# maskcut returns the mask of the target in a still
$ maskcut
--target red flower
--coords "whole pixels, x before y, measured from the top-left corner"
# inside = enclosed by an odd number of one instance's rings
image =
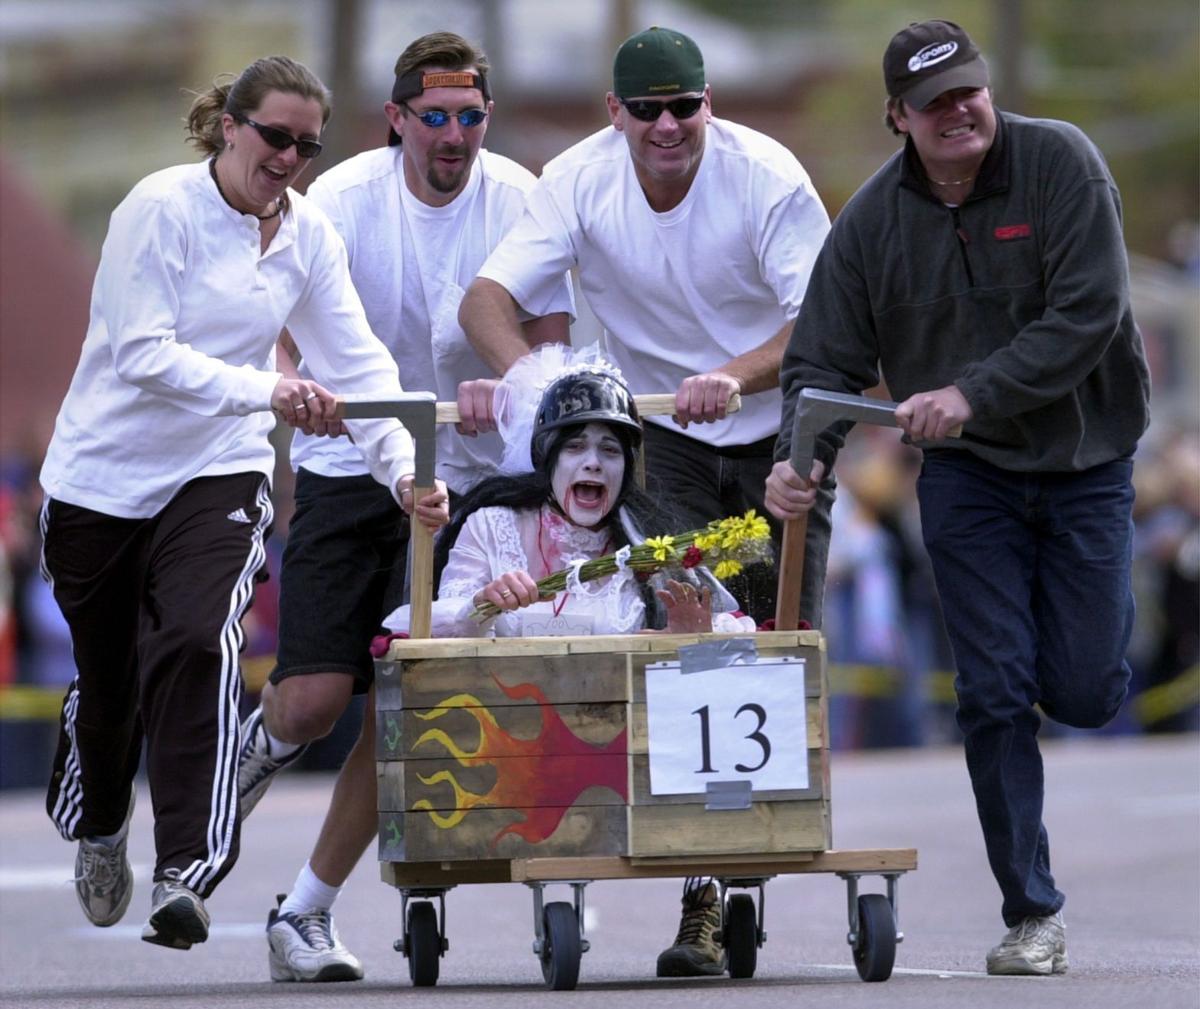
[[[682,559],[682,567],[686,569],[693,568],[702,563],[703,559],[703,553],[694,545],[687,548]]]

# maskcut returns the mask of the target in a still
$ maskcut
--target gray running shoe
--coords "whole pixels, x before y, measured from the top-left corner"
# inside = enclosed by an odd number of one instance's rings
[[[994,975],[1048,975],[1065,973],[1069,967],[1065,941],[1065,925],[1060,912],[1050,916],[1030,916],[1008,931],[1002,942],[988,952],[986,960],[987,973]]]
[[[153,889],[151,914],[141,936],[144,941],[170,948],[185,950],[195,944],[207,941],[210,917],[200,896],[180,881],[180,870],[167,869],[163,879],[156,882]]]
[[[78,899],[86,916],[91,923],[100,927],[108,927],[115,924],[121,919],[129,904],[133,889],[133,877],[127,854],[128,829],[136,799],[136,791],[131,787],[129,807],[123,828],[125,832],[119,841],[112,845],[84,838],[79,841],[76,860],[74,881]]]
[[[329,910],[311,911],[298,914],[282,913],[277,909],[271,909],[267,924],[270,974],[273,981],[330,982],[360,980],[363,976],[362,964],[342,943],[335,927]],[[285,895],[277,895],[277,904],[282,905]]]
[[[301,746],[286,756],[276,758],[272,757],[260,706],[249,715],[242,726],[242,746],[239,757],[238,784],[240,815],[243,820],[248,817],[267,790],[276,774],[301,756],[306,747]]]
[[[658,977],[685,977],[723,974],[726,968],[726,954],[722,943],[721,916],[718,887],[712,881],[702,887],[689,887],[684,893],[681,923],[674,944],[659,955],[656,969]]]

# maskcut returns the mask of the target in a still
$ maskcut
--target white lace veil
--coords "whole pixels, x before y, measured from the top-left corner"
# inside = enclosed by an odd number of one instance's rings
[[[508,370],[495,391],[493,402],[493,411],[504,447],[498,471],[509,476],[532,472],[531,447],[534,423],[543,393],[550,383],[567,374],[588,371],[614,376],[624,382],[620,370],[605,358],[596,344],[577,349],[563,344],[554,343],[542,345],[517,361]]]

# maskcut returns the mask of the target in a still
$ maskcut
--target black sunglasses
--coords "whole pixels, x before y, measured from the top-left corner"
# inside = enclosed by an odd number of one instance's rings
[[[635,119],[645,122],[656,122],[665,109],[677,120],[686,120],[695,115],[705,101],[702,97],[684,97],[665,102],[645,99],[632,100],[620,99],[621,103]]]
[[[486,110],[475,108],[452,114],[442,110],[428,110],[420,112],[413,109],[405,102],[400,103],[426,126],[432,128],[440,128],[448,124],[451,118],[456,118],[462,127],[467,128],[478,127],[488,116]]]
[[[294,138],[286,132],[273,127],[261,124],[239,113],[234,113],[232,118],[236,121],[252,127],[269,146],[278,150],[283,151],[295,144],[299,156],[308,159],[316,158],[322,152],[323,146],[319,141]]]

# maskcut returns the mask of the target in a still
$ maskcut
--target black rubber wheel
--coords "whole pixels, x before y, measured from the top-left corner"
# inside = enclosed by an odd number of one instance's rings
[[[414,986],[419,987],[434,986],[438,980],[441,944],[436,911],[432,903],[427,901],[409,903],[406,927],[406,948],[410,977]]]
[[[858,940],[853,949],[855,965],[862,980],[869,982],[886,981],[891,975],[895,960],[897,937],[896,921],[891,905],[886,897],[880,894],[867,894],[858,897]]]
[[[578,919],[572,904],[560,901],[545,905],[543,920],[544,930],[541,963],[543,976],[548,987],[552,990],[574,990],[577,985],[582,952]]]
[[[730,978],[751,978],[755,974],[758,945],[758,928],[756,908],[753,899],[749,894],[739,893],[731,896],[728,903],[726,919],[724,925],[724,943],[727,953],[727,968]]]

